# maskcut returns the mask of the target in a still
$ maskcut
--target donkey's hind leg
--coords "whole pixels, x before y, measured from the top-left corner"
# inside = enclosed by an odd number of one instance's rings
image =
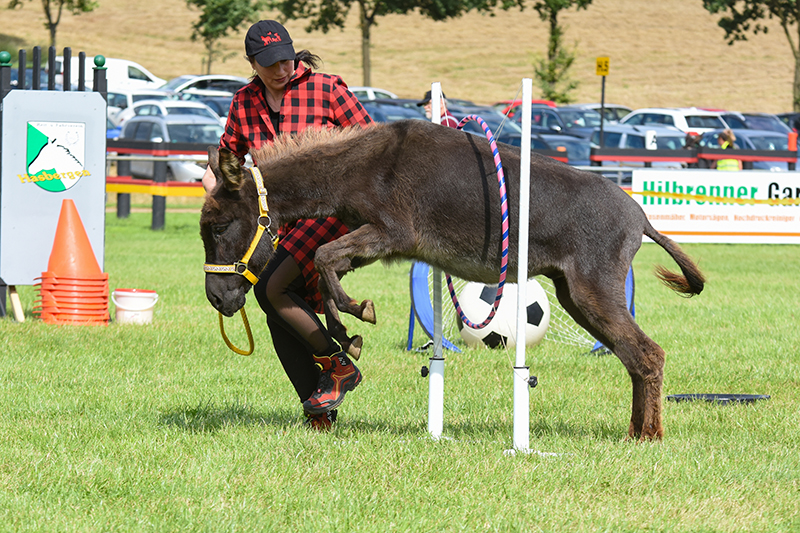
[[[317,251],[315,257],[315,265],[320,277],[325,283],[320,285],[329,293],[322,295],[331,307],[352,315],[366,322],[375,324],[376,320],[374,305],[371,300],[365,300],[360,303],[346,295],[336,271],[351,270],[357,267],[370,263],[385,256],[388,239],[371,225],[365,225],[335,240],[320,247]]]
[[[662,439],[663,435],[661,398],[665,357],[663,349],[648,337],[639,327],[628,310],[624,295],[624,284],[608,288],[608,284],[590,282],[572,277],[568,280],[564,278],[555,279],[554,283],[559,301],[566,311],[585,329],[614,353],[627,369],[632,383],[632,407],[628,438],[638,437],[642,440]]]

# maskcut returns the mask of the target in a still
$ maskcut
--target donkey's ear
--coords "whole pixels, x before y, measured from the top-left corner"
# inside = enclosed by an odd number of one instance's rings
[[[219,159],[218,148],[215,146],[210,146],[207,148],[208,156],[208,164],[217,179],[221,179],[219,171]]]
[[[221,147],[213,157],[214,161],[212,164],[212,157],[211,150],[209,150],[209,163],[217,179],[222,181],[224,187],[230,191],[236,191],[240,189],[244,181],[244,170],[235,154],[227,148]]]

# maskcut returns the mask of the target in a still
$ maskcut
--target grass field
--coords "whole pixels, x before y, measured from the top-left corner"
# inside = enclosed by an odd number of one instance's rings
[[[771,32],[728,47],[717,19],[702,8],[702,0],[596,0],[586,11],[564,11],[560,19],[566,27],[565,42],[577,52],[571,76],[581,83],[574,96],[580,102],[600,102],[600,78],[594,74],[596,57],[610,56],[610,74],[607,80],[606,101],[635,107],[660,106],[699,106],[743,111],[790,112],[795,59],[782,29],[773,21],[766,22]],[[534,58],[546,53],[547,27],[531,9],[498,13],[495,17],[474,13],[446,22],[434,22],[415,14],[382,17],[372,32],[372,84],[391,90],[402,97],[420,98],[433,81],[440,81],[447,96],[470,99],[483,105],[515,97],[523,77],[532,77]],[[203,46],[190,40],[191,25],[199,15],[182,0],[101,0],[96,11],[78,16],[64,15],[58,29],[58,47],[71,46],[73,50],[135,60],[163,78],[200,72]],[[298,48],[307,48],[323,57],[325,71],[342,75],[349,85],[362,85],[360,38],[357,8],[353,8],[344,31],[306,34],[304,21],[287,24]],[[49,36],[43,26],[44,16],[39,2],[25,2],[21,10],[0,9],[0,43],[7,42],[15,58],[17,47],[49,46]],[[232,58],[215,66],[214,72],[249,75],[248,64],[242,59],[244,30],[224,40]],[[263,12],[265,19],[276,14]]]
[[[150,213],[133,213],[126,221],[107,216],[105,267],[111,286],[155,289],[160,295],[152,325],[138,326],[113,323],[106,327],[50,326],[30,317],[34,288],[19,288],[29,318],[21,325],[6,317],[0,324],[0,531],[73,532],[98,531],[413,531],[564,531],[773,532],[800,531],[800,372],[798,314],[800,246],[685,245],[709,277],[707,289],[692,301],[680,298],[657,282],[651,271],[655,262],[674,267],[662,249],[646,243],[635,259],[637,321],[667,352],[664,394],[712,392],[769,394],[771,400],[737,406],[664,402],[665,440],[652,445],[623,442],[630,410],[630,381],[614,356],[587,356],[575,348],[546,341],[528,352],[528,363],[541,384],[531,392],[530,421],[532,454],[505,455],[512,441],[512,353],[480,349],[446,354],[444,440],[427,438],[427,381],[418,373],[428,354],[405,351],[408,314],[408,265],[373,265],[344,278],[353,297],[375,299],[379,322],[375,327],[347,321],[351,329],[365,335],[366,347],[360,365],[366,380],[342,405],[338,427],[330,434],[311,433],[302,426],[301,408],[272,350],[263,316],[252,297],[247,306],[256,339],[256,352],[250,357],[235,356],[221,342],[216,314],[205,299],[197,212],[168,212],[165,231],[150,231]],[[231,318],[227,328],[237,345],[247,344],[239,322]]]

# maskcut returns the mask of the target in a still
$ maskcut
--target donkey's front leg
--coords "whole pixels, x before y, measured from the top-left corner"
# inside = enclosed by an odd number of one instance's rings
[[[347,328],[342,324],[337,310],[324,281],[320,277],[319,287],[323,300],[323,304],[327,328],[330,334],[353,359],[359,360],[363,343],[362,337],[358,335],[351,337],[347,334]]]
[[[341,285],[337,270],[343,270],[343,265],[348,265],[345,270],[351,270],[357,266],[368,264],[387,255],[386,247],[389,240],[372,225],[365,225],[335,240],[320,247],[317,251],[315,257],[315,265],[330,294],[331,304],[341,311],[352,315],[366,322],[375,323],[376,319],[373,301],[365,300],[360,303],[348,296]]]

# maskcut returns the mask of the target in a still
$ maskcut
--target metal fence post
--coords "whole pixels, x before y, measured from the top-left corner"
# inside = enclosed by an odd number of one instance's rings
[[[129,217],[131,204],[130,193],[117,193],[117,218],[124,219]],[[131,162],[119,160],[117,163],[117,176],[131,176]]]
[[[152,200],[152,221],[151,230],[160,230],[164,228],[165,224],[166,196],[161,196],[153,195]],[[167,161],[154,161],[154,182],[164,184],[167,180]]]

